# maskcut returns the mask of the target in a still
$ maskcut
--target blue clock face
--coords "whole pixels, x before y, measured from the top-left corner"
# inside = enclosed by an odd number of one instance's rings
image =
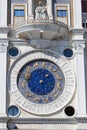
[[[33,70],[31,73],[30,79],[28,81],[28,86],[29,88],[34,94],[39,95],[44,95],[48,94],[54,89],[55,85],[55,79],[52,73],[46,69],[40,68]]]
[[[44,104],[52,102],[58,98],[60,96],[64,89],[65,83],[65,81],[63,73],[61,69],[54,63],[50,61],[46,60],[35,60],[27,63],[21,68],[17,78],[17,82],[18,88],[24,97],[25,97],[32,102],[36,103],[40,103]]]

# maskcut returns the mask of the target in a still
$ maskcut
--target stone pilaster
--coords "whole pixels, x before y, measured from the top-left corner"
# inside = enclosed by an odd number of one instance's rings
[[[7,123],[0,123],[0,130],[7,130]]]
[[[74,28],[82,28],[82,15],[81,4],[81,0],[73,0],[73,7],[74,19],[73,18],[74,22]]]
[[[47,10],[49,18],[49,19],[53,19],[53,15],[52,4],[52,0],[47,0]]]
[[[77,89],[77,100],[78,98],[77,103],[78,101],[77,106],[78,107],[77,110],[78,115],[85,115],[86,113],[86,94],[85,79],[85,75],[84,60],[84,55],[85,41],[83,40],[76,40],[72,42],[74,43],[73,44],[76,50],[76,72],[77,70],[76,75],[76,81],[77,85],[76,83]]]
[[[6,100],[6,83],[7,69],[7,54],[8,40],[2,40],[4,39],[0,40],[0,105],[1,103],[0,108],[0,119],[2,117],[6,117],[7,116],[6,111],[6,103],[7,105]],[[0,130],[7,130],[7,124],[4,120],[4,122],[0,122]]]
[[[33,19],[34,15],[33,17],[33,0],[28,0],[28,17],[29,19]]]
[[[0,40],[0,105],[1,103],[0,108],[0,117],[5,117],[6,115],[6,82],[7,68],[7,54],[8,40]]]

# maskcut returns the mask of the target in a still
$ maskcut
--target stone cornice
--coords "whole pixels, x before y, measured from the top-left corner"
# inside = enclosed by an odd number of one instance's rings
[[[14,123],[21,124],[21,123],[26,124],[67,124],[65,125],[71,124],[84,123],[82,124],[87,123],[87,117],[76,117],[68,118],[62,119],[64,118],[56,119],[58,118],[53,119],[45,118],[44,119],[38,118],[39,119],[35,118],[15,118],[5,117],[1,117],[0,119],[0,123],[1,122],[5,123],[4,122],[10,123]]]
[[[9,41],[9,39],[5,38],[0,38],[0,44],[5,44],[3,43],[7,44]]]
[[[78,29],[80,28],[74,28],[76,29],[72,28],[69,30],[72,34],[81,35],[82,33],[82,35],[87,31],[83,28]]]
[[[8,26],[4,27],[0,27],[0,33],[3,34],[4,32],[4,34],[8,32],[9,30]]]

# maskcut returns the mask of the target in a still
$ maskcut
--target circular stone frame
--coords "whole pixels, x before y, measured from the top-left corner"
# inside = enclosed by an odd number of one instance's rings
[[[9,76],[10,84],[9,82],[10,86],[10,89],[12,98],[14,99],[16,104],[20,106],[21,108],[30,113],[32,113],[38,115],[44,115],[51,114],[60,110],[68,104],[72,98],[74,94],[75,90],[75,77],[70,65],[58,54],[51,51],[45,50],[35,50],[37,51],[32,51],[29,53],[27,53],[23,55],[15,61],[10,70]],[[63,72],[65,79],[65,86],[63,91],[60,97],[58,98],[54,101],[50,103],[46,104],[37,104],[30,101],[25,98],[20,92],[17,86],[17,77],[19,72],[22,67],[23,66],[28,62],[33,60],[37,59],[35,60],[40,59],[46,59],[51,61],[52,62],[53,62],[60,67]]]
[[[12,58],[17,58],[19,56],[20,52],[18,48],[14,46],[13,46],[9,48],[8,51],[8,56]],[[17,53],[18,54],[12,55],[10,55],[9,52],[10,49],[14,49],[12,50],[16,49]]]
[[[14,118],[19,116],[20,112],[20,110],[16,105],[12,105],[10,106],[9,106],[7,111],[9,116]],[[17,108],[18,112],[17,114],[13,116],[10,114],[9,115],[9,110],[12,106],[13,107]]]
[[[64,110],[64,111],[66,115],[66,116],[71,117],[73,117],[75,114],[75,108],[72,106],[67,106]]]
[[[67,48],[63,50],[63,54],[67,59],[71,59],[74,55],[73,50],[71,48]],[[68,54],[69,54],[69,55],[68,56]]]

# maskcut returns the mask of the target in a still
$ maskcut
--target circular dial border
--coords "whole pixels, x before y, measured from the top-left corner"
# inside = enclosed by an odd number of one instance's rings
[[[44,115],[51,114],[58,111],[64,107],[72,98],[74,94],[75,90],[75,77],[73,72],[70,66],[60,55],[55,53],[51,51],[43,50],[39,50],[37,51],[33,51],[23,56],[16,61],[11,68],[10,72],[9,76],[10,74],[10,89],[12,97],[15,100],[16,104],[17,104],[23,109],[28,112],[39,115]],[[57,99],[50,103],[44,104],[37,104],[30,101],[25,98],[20,92],[17,85],[17,77],[21,68],[28,62],[30,62],[34,60],[40,60],[38,59],[48,60],[52,62],[61,68],[62,71],[64,75],[65,79],[65,84],[64,89],[62,93]]]

